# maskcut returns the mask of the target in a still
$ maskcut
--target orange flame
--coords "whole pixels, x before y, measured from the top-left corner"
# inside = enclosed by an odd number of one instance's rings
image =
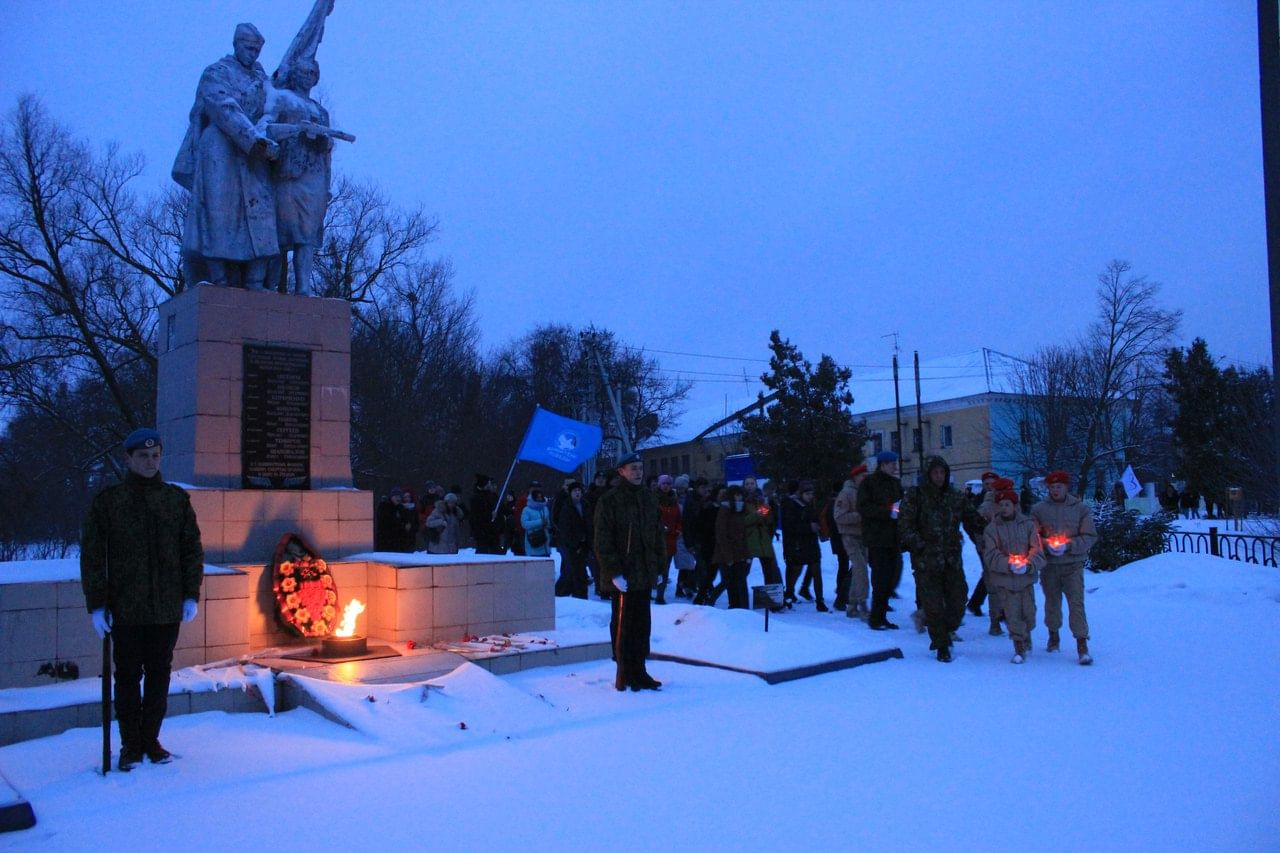
[[[1010,555],[1008,559],[1010,566],[1022,568],[1026,566],[1028,562],[1026,555]]]
[[[1064,536],[1055,536],[1047,538],[1047,544],[1054,549],[1062,548],[1069,542],[1069,538]]]
[[[341,637],[350,637],[355,635],[356,622],[358,615],[365,611],[366,607],[359,599],[353,599],[345,606],[343,617],[340,625],[334,633],[334,636]]]

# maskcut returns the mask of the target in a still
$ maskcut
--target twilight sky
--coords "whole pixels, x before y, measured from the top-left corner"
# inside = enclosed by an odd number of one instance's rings
[[[664,367],[697,380],[690,409],[740,401],[755,389],[729,377],[763,370],[769,330],[777,326],[815,360],[824,351],[859,371],[889,362],[896,331],[907,363],[916,349],[924,360],[986,345],[1017,356],[1083,329],[1092,317],[1095,275],[1114,257],[1164,285],[1164,304],[1184,310],[1184,339],[1203,335],[1214,353],[1248,366],[1270,362],[1254,2],[1246,0],[1071,2],[422,2],[418,0],[338,0],[319,53],[322,96],[337,126],[358,135],[358,143],[337,147],[335,169],[374,180],[405,206],[420,203],[442,221],[437,250],[453,259],[460,288],[475,290],[486,346],[498,346],[541,321],[596,322],[657,353]],[[143,191],[165,183],[201,69],[228,52],[235,23],[252,20],[268,39],[261,60],[270,73],[312,1],[7,0],[0,28],[0,104],[7,113],[23,91],[37,93],[55,117],[96,142],[114,141],[149,158]]]

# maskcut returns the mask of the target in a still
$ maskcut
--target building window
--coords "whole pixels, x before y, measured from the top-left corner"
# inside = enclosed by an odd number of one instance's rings
[[[951,425],[942,425],[940,428],[940,448],[952,448],[952,429]]]
[[[1031,444],[1031,432],[1029,423],[1025,418],[1019,421],[1020,436],[1023,444]]]
[[[897,430],[891,433],[892,442],[891,440],[892,451],[900,455],[902,454],[901,441],[901,434]]]
[[[665,474],[669,473],[669,458],[664,457],[659,460],[659,469],[661,474]]]
[[[884,433],[880,432],[874,432],[871,437],[872,441],[873,455],[879,454],[883,450],[884,442]]]
[[[912,433],[912,438],[913,452],[917,454],[923,453],[922,438],[922,434],[921,430],[917,428],[913,428]]]
[[[691,460],[689,454],[683,454],[681,457],[681,473],[688,474],[691,472]]]

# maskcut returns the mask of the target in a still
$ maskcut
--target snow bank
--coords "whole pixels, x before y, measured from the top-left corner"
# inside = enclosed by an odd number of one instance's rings
[[[327,711],[366,735],[398,746],[418,748],[457,745],[484,735],[511,736],[551,725],[557,716],[550,704],[513,687],[475,664],[465,663],[451,674],[426,681],[395,685],[349,684],[310,678],[296,674],[280,675],[304,690]]]

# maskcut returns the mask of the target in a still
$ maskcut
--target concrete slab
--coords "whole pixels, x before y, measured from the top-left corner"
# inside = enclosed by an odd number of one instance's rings
[[[703,660],[671,654],[650,653],[650,659],[667,661],[689,665],[715,668],[754,675],[772,685],[896,658],[901,660],[904,656],[900,648],[894,647],[879,651],[855,655],[805,666],[798,666],[768,671],[759,671],[707,660]]]
[[[24,830],[30,828],[36,824],[36,818],[30,805],[5,777],[0,772],[0,833]]]

